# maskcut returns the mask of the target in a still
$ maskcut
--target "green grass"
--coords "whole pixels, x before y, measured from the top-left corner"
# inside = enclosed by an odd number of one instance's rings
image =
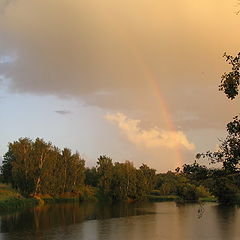
[[[217,202],[217,198],[216,198],[212,196],[210,197],[206,197],[198,199],[202,202]]]
[[[159,196],[155,195],[149,195],[148,198],[149,201],[157,201],[161,202],[166,201],[176,201],[178,198],[178,196],[174,195],[157,195]]]

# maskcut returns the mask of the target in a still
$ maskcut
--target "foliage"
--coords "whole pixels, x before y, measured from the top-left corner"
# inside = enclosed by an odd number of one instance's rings
[[[227,62],[232,66],[232,71],[231,71],[228,73],[224,73],[222,76],[221,85],[220,83],[219,89],[220,91],[224,91],[224,92],[229,99],[234,99],[238,94],[238,90],[240,78],[240,71],[239,73],[240,67],[240,52],[239,52],[236,57],[234,57],[225,53],[224,56],[225,57]]]
[[[199,198],[207,198],[211,197],[211,194],[208,189],[201,185],[196,187],[197,194]]]
[[[161,174],[158,174],[156,178],[156,185],[155,189],[157,189],[160,193],[160,195],[173,195],[177,194],[177,190],[178,186],[187,182],[188,181],[186,177],[182,174],[177,174],[173,172],[169,171],[169,172]]]
[[[214,178],[214,184],[213,182],[212,192],[218,199],[220,203],[225,205],[230,204],[237,203],[237,199],[239,192],[239,186],[236,185],[232,179],[227,176],[226,177]]]
[[[182,199],[186,201],[198,201],[200,196],[199,192],[196,186],[192,184],[188,183],[180,185],[179,185],[177,189],[177,195]]]
[[[113,171],[113,177],[111,185],[111,198],[114,200],[118,200],[125,201],[129,198],[135,198],[136,196],[136,185],[137,183],[136,170],[133,165],[133,163],[126,161],[125,163],[121,163],[117,162],[114,164]]]
[[[240,176],[238,173],[234,173],[230,174],[225,168],[219,169],[215,168],[211,169],[204,167],[206,166],[201,166],[195,162],[191,165],[184,165],[183,170],[184,173],[191,182],[195,184],[198,192],[199,197],[210,197],[211,194],[218,198],[218,201],[222,204],[229,204],[236,203],[240,190],[239,188],[240,184]]]
[[[85,185],[94,186],[92,187],[97,187],[98,182],[98,178],[97,171],[96,167],[91,167],[93,168],[85,168]]]
[[[103,197],[109,198],[110,196],[111,186],[113,175],[113,166],[112,159],[104,155],[99,157],[97,163],[98,184],[98,186]]]
[[[196,161],[194,163],[190,165],[191,164],[184,164],[183,167],[183,172],[189,180],[193,183],[193,182],[198,185],[199,184],[207,178],[209,173],[209,169],[205,166],[203,166],[199,165]]]
[[[97,163],[97,167],[85,168],[85,161],[80,157],[78,153],[72,153],[70,149],[64,148],[62,151],[51,143],[38,138],[34,141],[27,138],[21,138],[9,144],[8,151],[4,156],[4,160],[1,169],[4,182],[9,183],[23,195],[27,197],[32,196],[46,199],[46,201],[54,201],[54,199],[73,199],[77,197],[83,200],[93,200],[97,196],[103,199],[107,199],[117,201],[139,200],[147,196],[154,188],[156,180],[155,175],[156,170],[150,168],[144,164],[137,170],[131,162],[127,161],[123,163],[113,163],[112,159],[104,155],[99,157]]]
[[[145,198],[154,187],[155,185],[155,170],[150,168],[146,165],[143,164],[139,169],[136,169],[131,162],[127,161],[123,163],[117,162],[113,164],[111,158],[105,156],[101,156],[98,158],[97,167],[98,185],[100,193],[103,198],[115,201],[127,201],[131,199],[134,200],[139,200]]]
[[[142,199],[146,197],[154,188],[156,183],[156,178],[155,174],[156,170],[154,169],[149,168],[147,165],[143,164],[137,171],[137,183],[136,188],[137,186],[136,193],[137,198]]]
[[[50,143],[45,142],[44,140],[38,138],[34,141],[27,138],[20,138],[19,140],[9,144],[8,152],[4,156],[4,161],[1,169],[5,182],[12,183],[12,186],[18,190],[25,196],[41,194],[59,195],[65,192],[75,192],[80,190],[84,183],[84,175],[85,169],[84,167],[85,161],[81,159],[78,153],[72,154],[70,150],[65,148],[62,152]]]
[[[228,173],[232,173],[237,172],[239,171],[240,151],[240,120],[238,116],[237,116],[235,117],[234,117],[233,121],[227,124],[227,130],[228,134],[226,138],[223,140],[221,140],[221,144],[218,151],[212,152],[209,151],[205,153],[197,154],[197,158],[204,157],[202,158],[207,158],[212,162],[210,163],[222,162],[223,164],[223,169]]]
[[[14,210],[27,206],[31,206],[37,204],[37,200],[33,199],[27,199],[23,197],[18,193],[12,189],[9,185],[4,184],[0,184],[0,210],[1,212],[5,211]]]
[[[205,153],[197,154],[196,158],[198,159],[202,157],[208,159],[211,163],[222,162],[222,169],[207,169],[206,167],[202,167],[195,163],[192,165],[188,165],[184,167],[184,172],[193,179],[197,181],[202,180],[204,181],[205,185],[207,185],[211,193],[215,195],[218,199],[220,203],[227,204],[236,203],[238,199],[237,199],[240,192],[240,173],[239,169],[240,153],[240,120],[238,116],[235,116],[232,121],[227,124],[227,131],[228,135],[223,141],[222,139],[218,151],[213,152],[209,151]],[[238,95],[238,91],[240,78],[240,52],[234,57],[225,53],[224,56],[226,60],[232,67],[231,71],[222,75],[221,83],[219,87],[219,90],[224,92],[228,98],[232,100]]]

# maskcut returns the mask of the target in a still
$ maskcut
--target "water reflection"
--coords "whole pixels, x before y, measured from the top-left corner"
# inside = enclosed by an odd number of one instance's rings
[[[201,218],[198,217],[198,213],[199,205],[195,204],[177,205],[173,202],[169,203],[113,204],[76,203],[49,205],[37,207],[13,214],[1,217],[0,235],[1,239],[64,239],[73,240],[77,239],[116,240],[138,240],[145,239],[157,240],[161,239],[172,240],[232,240],[239,239],[240,233],[239,227],[240,221],[240,210],[235,207],[220,207],[215,204],[205,204],[204,207],[205,212]]]
[[[13,214],[1,217],[1,225],[0,230],[3,234],[4,232],[23,231],[28,229],[32,229],[34,231],[45,230],[53,228],[59,226],[65,226],[79,223],[88,220],[104,219],[113,218],[133,216],[137,215],[150,214],[150,212],[143,211],[139,206],[139,204],[124,204],[118,203],[114,204],[88,203],[75,203],[55,204],[49,205],[37,206],[37,207]]]

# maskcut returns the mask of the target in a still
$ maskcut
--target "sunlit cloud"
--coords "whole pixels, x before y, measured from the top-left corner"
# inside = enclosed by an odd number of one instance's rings
[[[121,131],[127,138],[131,142],[139,146],[143,146],[147,148],[167,147],[168,148],[182,147],[188,150],[195,150],[195,145],[188,140],[185,134],[181,131],[172,131],[162,130],[156,127],[152,128],[148,130],[142,129],[140,126],[141,120],[135,119],[131,119],[122,113],[118,113],[114,114],[108,114],[104,117],[109,121],[115,123]]]

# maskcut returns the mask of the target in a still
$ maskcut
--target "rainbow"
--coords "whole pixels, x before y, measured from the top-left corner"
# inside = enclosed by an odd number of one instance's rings
[[[169,131],[177,132],[178,131],[175,125],[174,124],[170,109],[169,108],[167,103],[162,92],[159,84],[156,77],[155,76],[149,65],[144,60],[139,50],[136,45],[132,43],[128,37],[127,39],[129,40],[127,41],[129,46],[132,51],[133,56],[139,65],[144,74],[144,76],[147,82],[150,86],[154,96],[156,98],[160,108],[163,114],[164,120],[167,126]],[[175,167],[181,167],[184,163],[184,159],[181,152],[179,147],[177,145],[175,148],[175,154],[176,158]],[[125,35],[125,39],[126,39],[126,35],[124,34]]]
[[[136,44],[135,44],[130,36],[125,29],[115,22],[118,32],[120,38],[122,37],[125,41],[129,48],[132,52],[132,54],[139,66],[143,71],[145,78],[147,82],[150,86],[154,96],[156,98],[160,108],[163,114],[164,120],[167,126],[169,131],[171,131],[176,132],[177,130],[176,125],[175,127],[171,113],[171,112],[165,99],[158,82],[157,79],[152,71],[150,67],[143,58]],[[181,167],[184,163],[183,157],[181,152],[178,146],[176,146],[175,149],[175,154],[176,158],[175,167]]]
[[[169,131],[173,131],[173,132],[177,131],[177,129],[173,121],[170,109],[169,108],[162,92],[159,84],[156,77],[155,76],[148,64],[145,62],[140,54],[140,50],[136,52],[137,49],[135,47],[135,56],[136,56],[145,76],[145,78],[148,82],[155,97],[163,114],[164,120],[167,126]],[[175,149],[176,161],[175,166],[177,167],[181,167],[184,163],[183,157],[181,152],[178,146],[176,146]]]
[[[166,102],[158,82],[156,78],[147,64],[144,64],[143,70],[144,70],[145,77],[149,84],[155,97],[158,101],[157,101],[161,110],[163,114],[164,119],[169,131],[173,131],[173,132],[177,131],[177,129],[173,122],[172,116],[169,108]],[[184,163],[183,157],[181,152],[178,146],[176,146],[175,149],[176,161],[175,166],[178,167],[182,167],[182,166]]]

